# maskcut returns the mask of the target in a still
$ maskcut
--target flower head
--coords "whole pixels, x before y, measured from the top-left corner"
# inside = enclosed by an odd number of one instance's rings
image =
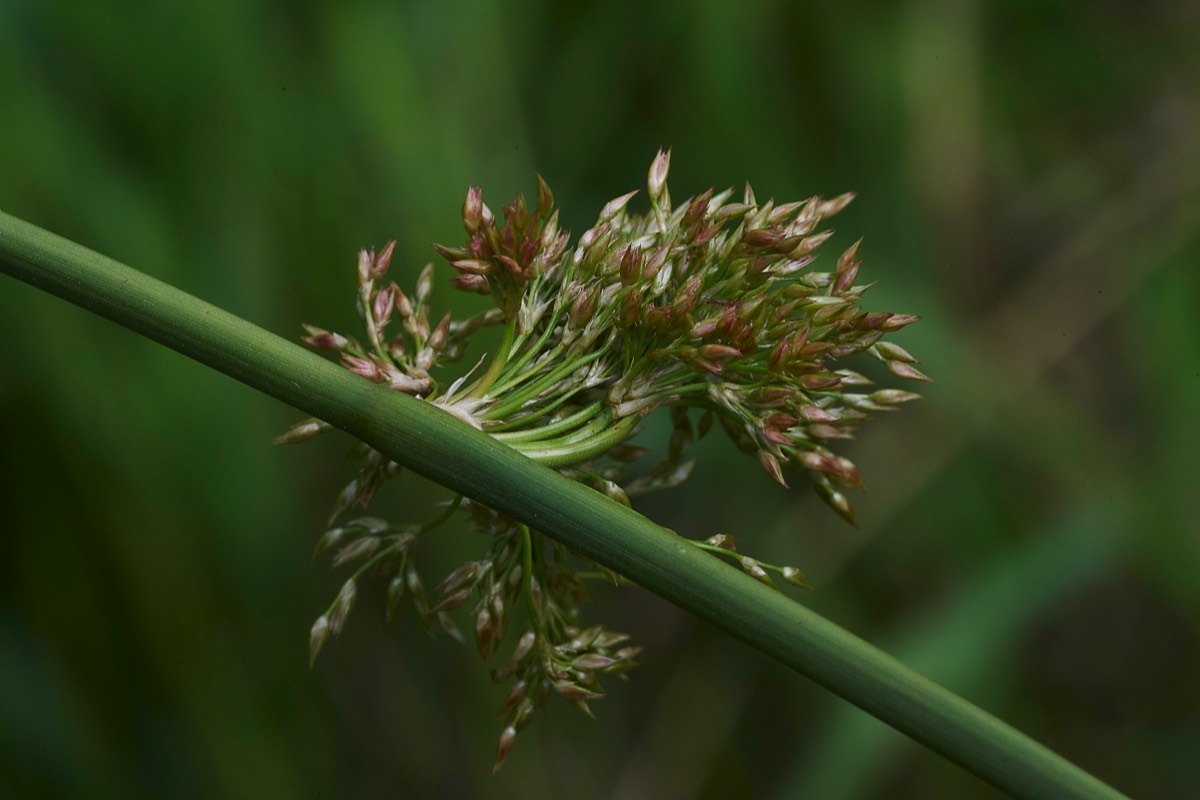
[[[860,304],[869,285],[859,283],[861,239],[844,251],[824,272],[815,269],[819,249],[832,233],[822,225],[846,207],[854,195],[761,204],[748,184],[742,194],[710,190],[672,206],[667,184],[670,154],[661,150],[648,171],[648,213],[632,212],[633,191],[606,203],[594,224],[570,248],[570,234],[560,229],[551,191],[540,175],[534,208],[519,194],[496,219],[476,186],[469,189],[461,211],[467,240],[458,246],[434,245],[453,270],[452,287],[493,297],[495,308],[464,320],[430,315],[433,268],[426,266],[411,297],[385,278],[395,246],[358,255],[358,311],[366,330],[366,343],[308,325],[308,344],[339,353],[346,368],[365,378],[428,401],[531,457],[628,505],[633,494],[680,484],[690,473],[685,447],[715,422],[781,485],[789,471],[809,475],[819,495],[844,518],[855,521],[845,489],[862,487],[858,468],[835,450],[871,413],[890,410],[919,396],[896,388],[870,389],[871,381],[849,365],[865,352],[901,379],[927,380],[910,354],[886,336],[918,320],[916,316],[864,310]],[[524,607],[526,627],[507,668],[494,675],[514,683],[502,710],[508,719],[497,750],[497,767],[538,705],[552,692],[588,711],[587,701],[601,696],[600,673],[620,673],[632,666],[638,648],[623,646],[625,635],[579,624],[584,574],[612,574],[591,563],[581,573],[576,556],[541,534],[478,504],[458,498],[447,513],[425,525],[395,526],[369,517],[327,531],[319,547],[335,551],[334,562],[361,564],[311,633],[313,657],[330,634],[338,635],[353,604],[357,579],[368,569],[390,570],[389,609],[407,594],[426,625],[459,635],[449,612],[467,606],[480,652],[489,658],[504,639],[512,608]],[[461,505],[493,540],[484,556],[453,571],[441,584],[439,601],[428,600],[413,555],[421,534],[441,524]],[[641,418],[663,406],[670,408],[672,431],[665,460],[630,478],[639,450],[629,443]],[[364,446],[361,472],[340,495],[333,517],[368,500],[400,467]],[[754,578],[773,586],[770,571],[796,585],[809,586],[802,572],[741,555],[732,537],[722,534],[691,543],[733,561]],[[503,326],[503,336],[491,359],[444,384],[439,367],[460,360],[470,337],[487,326]],[[300,441],[329,428],[310,419],[278,439]]]

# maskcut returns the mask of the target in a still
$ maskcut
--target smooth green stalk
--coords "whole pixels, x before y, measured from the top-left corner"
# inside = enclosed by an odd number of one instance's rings
[[[537,427],[507,432],[500,426],[501,432],[491,432],[492,437],[510,444],[522,442],[547,439],[574,429],[580,426],[596,415],[603,409],[602,401],[597,401],[566,417],[556,422]],[[521,418],[522,423],[531,418]]]
[[[772,590],[625,507],[541,465],[435,407],[355,375],[271,333],[108,258],[0,212],[0,270],[132,329],[345,431],[408,468],[517,519],[736,636],[763,653],[796,670],[1014,796],[1045,798],[1114,798],[1122,795],[1027,737],[801,605]]]
[[[515,320],[509,319],[505,325],[503,335],[496,354],[484,375],[476,382],[464,396],[469,397],[482,397],[499,377],[507,363],[507,359],[514,341],[516,325]]]
[[[529,526],[522,523],[519,527],[521,535],[522,552],[523,584],[523,593],[531,626],[539,638],[545,638],[545,633],[540,615],[533,596],[533,580],[534,580],[532,535]]]

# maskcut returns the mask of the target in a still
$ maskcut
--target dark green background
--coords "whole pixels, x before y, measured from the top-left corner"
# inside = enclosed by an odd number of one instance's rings
[[[672,145],[675,197],[752,180],[762,198],[859,191],[861,198],[837,219],[837,249],[864,233],[869,306],[924,316],[900,337],[936,379],[923,402],[868,425],[851,449],[870,489],[856,499],[863,528],[852,531],[801,489],[785,492],[721,442],[705,443],[694,481],[643,506],[656,519],[687,534],[737,533],[750,553],[803,566],[820,590],[802,600],[1139,798],[1200,795],[1200,70],[1200,14],[1195,3],[768,2],[446,3],[141,2],[0,0],[0,209],[73,238],[287,336],[309,321],[351,331],[355,249],[397,238],[396,270],[410,283],[436,241],[458,241],[458,209],[467,183],[481,183],[494,208],[543,173],[557,192],[568,228],[582,232],[605,200],[640,185],[657,146]],[[305,636],[342,580],[309,556],[333,496],[350,475],[344,438],[288,449],[268,442],[299,415],[170,352],[10,279],[0,279],[0,789],[2,797],[982,797],[994,794],[962,771],[639,588],[600,591],[595,613],[647,646],[642,665],[597,706],[597,722],[556,706],[524,733],[503,773],[489,776],[501,692],[471,650],[423,636],[410,615],[385,626],[378,586],[366,592],[344,635],[309,672]],[[399,518],[424,518],[437,491],[410,476],[385,495],[379,509]],[[470,557],[478,537],[450,529],[436,563]]]

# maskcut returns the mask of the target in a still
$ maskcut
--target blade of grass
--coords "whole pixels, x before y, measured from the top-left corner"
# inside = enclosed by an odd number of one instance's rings
[[[298,346],[142,273],[6,214],[0,213],[0,270],[112,320],[340,428],[428,478],[474,498],[544,532],[750,644],[754,648],[805,675],[986,780],[1018,797],[1111,798],[1121,794],[1021,733],[806,608],[694,548],[646,518],[538,464],[432,406],[364,380]]]

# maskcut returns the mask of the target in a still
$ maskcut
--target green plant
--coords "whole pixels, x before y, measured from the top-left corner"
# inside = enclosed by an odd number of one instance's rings
[[[769,587],[735,571],[702,548],[650,522],[622,504],[541,464],[435,405],[366,381],[249,323],[112,260],[0,212],[0,270],[122,324],[349,433],[382,458],[411,469],[514,521],[518,525],[543,533],[583,557],[648,588],[824,686],[1003,789],[1022,797],[1119,797],[1112,789],[969,703],[922,678],[893,659]],[[310,423],[298,436],[322,426]]]

